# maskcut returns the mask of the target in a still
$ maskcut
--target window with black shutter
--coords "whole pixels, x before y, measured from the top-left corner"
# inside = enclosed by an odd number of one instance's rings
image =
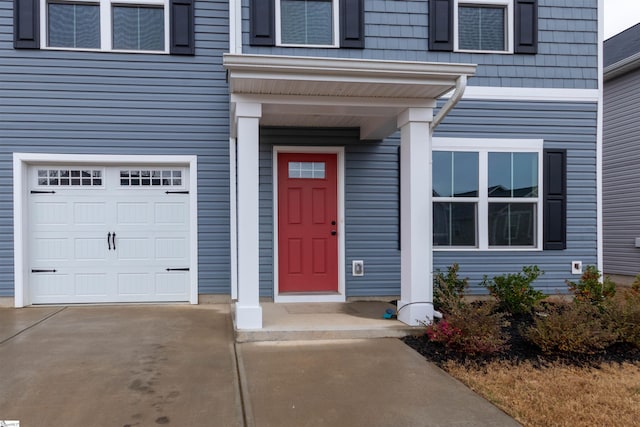
[[[120,2],[116,0],[79,1],[75,0],[47,0],[43,2],[44,10],[39,0],[14,0],[14,48],[19,49],[35,49],[42,48],[84,50],[165,53],[188,55],[194,55],[194,0],[146,0],[142,2]],[[109,11],[107,20],[102,14],[105,9]],[[44,25],[44,35],[39,30],[42,21]]]
[[[250,0],[250,44],[257,46],[283,46],[364,48],[364,0]]]
[[[538,0],[429,0],[429,49],[433,51],[492,52],[533,54],[537,53],[538,34]],[[511,21],[513,21],[513,35],[509,30]]]

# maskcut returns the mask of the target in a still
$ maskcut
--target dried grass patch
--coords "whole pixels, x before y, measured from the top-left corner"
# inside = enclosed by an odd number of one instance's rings
[[[640,363],[604,364],[597,368],[591,367],[580,367],[555,364],[541,368],[533,366],[531,362],[524,362],[516,365],[503,361],[492,362],[480,367],[450,361],[445,363],[444,367],[449,373],[492,402],[525,426],[537,427],[558,426],[629,426],[640,425]]]

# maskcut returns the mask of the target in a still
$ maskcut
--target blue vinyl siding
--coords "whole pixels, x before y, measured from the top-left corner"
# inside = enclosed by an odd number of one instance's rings
[[[434,267],[444,269],[455,262],[461,264],[461,275],[471,278],[472,292],[478,294],[484,292],[478,285],[484,274],[490,276],[519,271],[523,265],[537,264],[545,273],[536,285],[546,293],[565,292],[565,279],[576,279],[570,273],[570,261],[580,260],[586,265],[596,263],[596,107],[594,103],[510,102],[462,101],[436,130],[436,137],[543,139],[545,148],[566,148],[568,155],[568,189],[567,250],[561,251],[434,251]],[[347,296],[392,296],[400,294],[400,252],[398,248],[398,187],[399,183],[398,158],[399,134],[380,142],[358,141],[358,132],[353,130],[262,129],[260,152],[260,290],[262,296],[271,296],[273,292],[273,247],[272,144],[325,145],[344,146],[346,163],[345,190],[346,252],[345,256]],[[365,277],[351,277],[350,265],[353,259],[365,260]]]
[[[345,146],[345,235],[346,245],[345,262],[347,267],[346,286],[348,295],[395,295],[399,293],[400,253],[398,246],[398,141],[396,137],[379,142],[359,141],[359,130],[349,129],[262,129],[260,152],[260,296],[273,296],[273,257],[273,180],[272,175],[273,145],[312,145]],[[351,263],[353,259],[365,259],[365,277],[351,277]]]
[[[463,101],[456,107],[436,130],[435,136],[446,137],[466,137],[470,135],[482,138],[534,138],[543,139],[545,148],[567,149],[567,249],[562,251],[488,251],[456,252],[434,251],[434,268],[444,269],[455,262],[461,265],[460,275],[469,277],[474,294],[481,292],[477,284],[485,274],[490,276],[519,271],[523,265],[537,264],[545,273],[536,283],[537,287],[547,293],[561,293],[566,291],[565,279],[576,280],[570,273],[571,261],[581,260],[584,266],[597,263],[596,176],[596,126],[597,104],[591,103],[497,102]]]
[[[160,54],[124,54],[120,53],[13,49],[13,0],[0,0],[0,184],[0,296],[13,296],[13,263],[12,152],[139,155],[198,155],[199,293],[229,294],[230,290],[229,207],[229,132],[228,89],[221,63],[222,53],[228,51],[228,1],[196,1],[195,6],[195,56],[176,56]]]
[[[337,49],[249,46],[249,0],[242,0],[243,36],[243,53],[395,60],[465,63],[479,64],[476,74],[470,81],[470,85],[487,86],[565,88],[597,89],[597,0],[579,0],[539,1],[539,46],[537,55],[433,52],[428,51],[428,0],[412,0],[404,1],[364,0],[365,14],[365,49]]]

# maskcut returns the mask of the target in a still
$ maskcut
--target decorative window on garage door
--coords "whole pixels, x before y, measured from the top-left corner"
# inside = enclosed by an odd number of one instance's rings
[[[39,186],[69,186],[73,187],[84,186],[103,186],[103,170],[97,169],[83,169],[49,168],[47,169],[37,169],[37,182]]]
[[[120,185],[126,187],[151,186],[183,186],[183,171],[174,169],[128,169],[126,170],[120,170]]]

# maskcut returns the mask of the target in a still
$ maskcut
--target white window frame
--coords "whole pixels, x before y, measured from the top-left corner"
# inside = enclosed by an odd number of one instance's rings
[[[479,157],[478,174],[479,193],[477,198],[433,198],[433,202],[472,202],[477,199],[477,222],[476,226],[477,240],[477,247],[463,246],[434,246],[433,251],[542,251],[543,241],[543,140],[533,139],[484,139],[450,138],[434,137],[432,151],[452,151],[477,152]],[[489,152],[506,152],[515,153],[519,152],[538,153],[538,196],[531,198],[488,198],[488,156]],[[536,229],[534,246],[489,246],[489,226],[488,209],[490,203],[536,203]]]
[[[276,46],[291,47],[318,48],[339,48],[339,0],[331,0],[332,4],[333,22],[333,44],[329,45],[303,44],[286,44],[282,43],[281,18],[281,0],[275,0],[275,16],[276,38]]]
[[[100,48],[49,47],[48,32],[48,9],[47,5],[50,3],[58,3],[58,1],[46,0],[40,0],[40,32],[43,43],[42,49],[55,50],[94,51],[100,52],[104,51],[130,53],[169,54],[169,0],[76,0],[60,1],[60,3],[76,4],[80,3],[89,4],[97,4],[100,8]],[[164,11],[164,50],[160,51],[142,50],[125,50],[112,48],[113,37],[112,6],[162,6]]]
[[[514,0],[454,0],[454,52],[482,53],[512,54],[514,50]],[[506,23],[505,34],[505,44],[506,50],[499,51],[489,50],[477,50],[459,49],[459,7],[464,5],[473,6],[501,6],[505,7],[505,19]]]

